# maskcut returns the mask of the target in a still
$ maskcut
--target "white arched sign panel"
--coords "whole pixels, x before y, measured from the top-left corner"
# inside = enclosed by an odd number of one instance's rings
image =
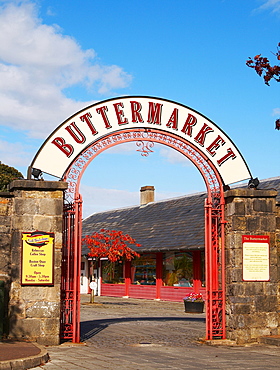
[[[110,134],[116,133],[122,130],[142,128],[149,130],[156,129],[171,133],[192,144],[207,157],[217,170],[225,185],[252,178],[247,165],[238,149],[226,134],[215,124],[204,116],[186,106],[167,100],[158,98],[137,96],[127,96],[100,102],[86,108],[72,116],[59,126],[46,140],[31,163],[31,167],[59,178],[63,176],[73,161],[91,144]]]

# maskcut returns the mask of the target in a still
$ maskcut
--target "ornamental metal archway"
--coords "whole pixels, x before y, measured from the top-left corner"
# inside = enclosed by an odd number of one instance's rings
[[[147,154],[155,143],[166,145],[178,151],[190,159],[200,172],[205,182],[207,190],[207,198],[205,202],[205,251],[206,273],[206,339],[226,339],[225,320],[225,268],[224,245],[224,199],[223,186],[252,177],[240,152],[221,129],[201,114],[183,105],[159,98],[134,97],[115,98],[92,105],[71,117],[58,127],[45,142],[35,157],[30,167],[54,175],[68,182],[68,189],[65,198],[61,294],[62,300],[61,323],[61,338],[79,342],[80,338],[79,281],[80,277],[81,251],[82,199],[79,193],[79,184],[86,167],[99,154],[110,147],[127,142],[136,142],[143,155]],[[52,163],[51,157],[55,158],[55,164]]]

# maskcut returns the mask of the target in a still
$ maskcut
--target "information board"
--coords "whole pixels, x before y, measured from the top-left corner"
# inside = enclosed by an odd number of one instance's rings
[[[242,235],[243,255],[243,281],[269,281],[269,236],[263,235]]]
[[[54,255],[54,235],[55,234],[37,231],[32,233],[22,233],[22,258],[21,281],[22,285],[53,285]]]

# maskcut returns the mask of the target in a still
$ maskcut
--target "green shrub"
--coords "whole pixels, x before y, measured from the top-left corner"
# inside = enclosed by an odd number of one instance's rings
[[[19,171],[14,168],[4,164],[3,165],[0,161],[0,191],[6,191],[7,189],[8,184],[12,181],[19,178],[23,178],[23,175]]]

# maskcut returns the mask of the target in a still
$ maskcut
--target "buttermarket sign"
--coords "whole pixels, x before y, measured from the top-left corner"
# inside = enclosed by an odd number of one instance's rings
[[[31,164],[32,168],[39,169],[43,172],[61,178],[74,160],[88,147],[97,141],[109,135],[128,129],[145,129],[150,130],[155,129],[159,131],[171,133],[193,145],[207,157],[217,170],[225,184],[232,184],[252,177],[247,165],[238,149],[230,139],[216,124],[200,113],[184,105],[160,98],[136,96],[127,96],[99,102],[84,109],[75,114],[62,123],[47,139],[38,152]]]

